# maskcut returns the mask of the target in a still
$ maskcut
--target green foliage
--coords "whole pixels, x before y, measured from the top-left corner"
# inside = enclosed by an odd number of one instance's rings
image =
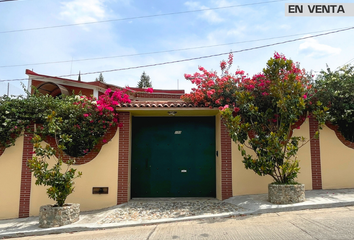
[[[19,112],[22,109],[19,109],[21,100],[20,98],[12,99],[7,96],[3,96],[5,97],[0,98],[0,148],[5,148],[14,145],[17,138],[28,124],[28,122],[18,118]]]
[[[100,73],[98,78],[97,78],[94,80],[100,82],[104,83],[105,81],[103,76],[102,73]],[[81,78],[80,79],[81,81]]]
[[[145,70],[141,76],[140,80],[137,85],[138,88],[151,88],[152,86],[152,82],[151,84],[150,78],[145,72]]]
[[[316,96],[324,105],[329,107],[330,109],[328,113],[328,120],[333,124],[338,126],[338,129],[347,140],[354,142],[354,127],[353,123],[354,119],[354,66],[347,65],[333,72],[328,67],[326,71],[322,71],[316,80],[316,84],[315,87],[317,91]]]
[[[14,145],[17,137],[26,130],[31,131],[29,124],[36,124],[36,128],[35,133],[43,137],[50,136],[55,137],[53,132],[49,131],[49,126],[46,117],[50,116],[52,111],[56,111],[56,116],[61,119],[56,123],[63,134],[71,135],[71,141],[63,143],[65,147],[64,152],[73,157],[78,157],[83,156],[95,148],[99,141],[105,143],[106,139],[102,139],[104,135],[111,126],[115,126],[118,122],[118,113],[114,110],[118,104],[124,102],[130,102],[129,96],[120,90],[112,92],[109,88],[98,100],[94,98],[76,95],[68,96],[61,96],[61,98],[56,98],[49,95],[43,95],[37,92],[31,95],[29,92],[27,97],[12,98],[5,96],[0,99],[0,147],[5,148]]]
[[[14,144],[16,139],[26,127],[28,129],[29,124],[35,122],[39,124],[42,124],[46,122],[46,116],[50,113],[51,109],[55,109],[58,104],[58,99],[42,95],[28,95],[27,97],[23,97],[11,98],[7,96],[0,97],[0,147],[8,147]]]
[[[47,190],[48,197],[54,200],[58,206],[62,207],[64,204],[66,199],[74,190],[74,179],[81,176],[81,172],[76,173],[76,169],[70,167],[75,163],[75,159],[71,159],[65,163],[67,166],[65,171],[62,171],[63,161],[63,150],[65,150],[65,143],[72,141],[69,135],[62,133],[61,129],[59,126],[62,121],[62,118],[56,116],[56,112],[54,111],[49,115],[47,116],[48,126],[48,131],[55,135],[58,152],[48,144],[43,148],[41,144],[42,140],[39,135],[35,135],[32,141],[34,145],[34,150],[35,156],[27,162],[27,166],[36,178],[36,185],[50,186]],[[50,168],[51,164],[47,161],[50,159],[55,159],[55,154],[58,157],[56,161],[54,160],[54,165]]]
[[[37,123],[36,131],[43,136],[50,136],[54,137],[54,134],[48,130],[48,123],[46,119],[50,114],[54,110],[61,121],[57,123],[62,133],[66,134],[71,136],[72,141],[64,143],[65,147],[65,152],[72,157],[78,157],[86,154],[93,149],[102,138],[110,126],[114,124],[113,120],[116,116],[107,110],[102,114],[96,110],[96,105],[94,100],[85,97],[77,96],[64,96],[61,98],[55,98],[49,95],[36,94],[25,97],[13,98],[5,96],[0,100],[0,147],[8,147],[14,144],[16,139],[25,129],[29,130],[29,123]]]

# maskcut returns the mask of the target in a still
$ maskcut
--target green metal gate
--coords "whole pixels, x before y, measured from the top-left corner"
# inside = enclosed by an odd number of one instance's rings
[[[133,117],[132,124],[132,149],[131,182],[131,194],[132,198],[141,197],[216,197],[216,191],[215,148],[215,117]]]

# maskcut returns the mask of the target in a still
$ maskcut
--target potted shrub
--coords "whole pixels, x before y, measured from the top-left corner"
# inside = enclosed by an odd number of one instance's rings
[[[219,77],[216,72],[209,72],[203,68],[199,67],[203,74],[185,75],[185,77],[197,85],[197,88],[192,89],[192,93],[184,95],[183,99],[188,102],[192,102],[197,106],[203,105],[214,107],[219,107],[226,126],[233,141],[238,144],[238,148],[243,157],[243,163],[247,169],[251,169],[260,176],[269,175],[274,179],[274,183],[269,185],[269,200],[273,203],[288,203],[304,201],[304,186],[295,181],[300,169],[297,154],[299,148],[309,141],[304,138],[292,136],[292,131],[298,121],[305,116],[308,110],[312,110],[311,114],[315,116],[319,122],[319,126],[323,125],[328,108],[322,106],[321,102],[312,103],[313,99],[313,91],[310,79],[304,70],[300,69],[298,65],[281,54],[275,53],[261,73],[257,74],[252,77],[245,75],[244,71],[238,70],[235,75],[228,73],[232,63],[232,55],[230,54],[228,62],[222,61],[220,65],[223,73]],[[254,152],[254,156],[246,152],[246,148]]]
[[[75,163],[75,159],[71,159],[65,163],[63,163],[63,151],[65,148],[64,144],[71,141],[70,136],[63,134],[57,134],[61,131],[56,122],[61,120],[60,118],[56,118],[56,114],[54,110],[47,118],[48,122],[48,131],[53,134],[54,134],[57,146],[57,150],[48,144],[43,148],[41,144],[42,140],[39,135],[35,135],[32,140],[34,147],[34,155],[32,159],[28,160],[27,166],[36,178],[36,185],[50,186],[47,190],[48,197],[57,203],[54,205],[45,205],[40,208],[39,217],[39,227],[55,227],[70,224],[79,220],[80,206],[79,204],[65,204],[66,198],[74,191],[74,179],[81,176],[81,172],[76,172],[76,170],[70,166]],[[66,170],[62,170],[63,164],[67,165]],[[54,160],[53,164],[49,163],[49,160]],[[56,155],[57,160],[54,159]]]

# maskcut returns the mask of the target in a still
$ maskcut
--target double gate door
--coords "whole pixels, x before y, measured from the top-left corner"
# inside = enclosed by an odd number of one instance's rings
[[[131,192],[132,198],[145,197],[216,197],[215,148],[215,117],[133,117],[132,124],[132,154],[131,177]]]

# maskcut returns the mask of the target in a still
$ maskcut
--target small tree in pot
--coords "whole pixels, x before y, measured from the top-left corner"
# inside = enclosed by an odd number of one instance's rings
[[[79,204],[65,204],[66,198],[74,191],[74,179],[81,176],[82,173],[71,167],[75,162],[75,159],[68,160],[65,164],[67,165],[66,170],[62,170],[63,162],[63,150],[65,150],[64,144],[71,141],[70,136],[66,134],[60,134],[60,127],[56,124],[61,121],[61,118],[56,118],[56,112],[54,111],[47,117],[48,123],[48,132],[54,134],[58,150],[52,147],[48,144],[43,148],[41,144],[42,140],[40,136],[36,134],[32,140],[34,147],[34,156],[26,163],[30,170],[36,178],[36,185],[50,186],[47,190],[48,197],[57,203],[53,206],[49,205],[41,207],[39,218],[40,227],[51,227],[69,224],[79,220]],[[57,156],[56,162],[50,167],[48,160]],[[56,215],[60,215],[61,217],[57,219]]]

